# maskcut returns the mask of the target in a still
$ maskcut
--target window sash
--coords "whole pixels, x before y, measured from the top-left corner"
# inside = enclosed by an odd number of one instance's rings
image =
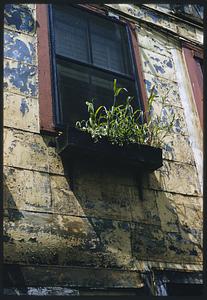
[[[136,67],[137,59],[137,53],[135,54],[133,50],[134,44],[134,37],[131,37],[132,34],[131,29],[131,23],[125,22],[119,21],[120,20],[111,19],[107,16],[103,14],[94,12],[93,10],[80,7],[78,7],[77,10],[82,11],[87,14],[91,16],[95,15],[99,18],[109,22],[118,24],[125,32],[124,39],[124,43],[126,43],[128,48],[127,50],[127,57],[129,61],[126,64],[130,65],[131,70],[131,74],[125,74],[117,72],[112,70],[104,69],[98,66],[92,65],[90,66],[96,70],[102,70],[103,73],[109,73],[113,74],[112,83],[114,78],[116,78],[118,82],[122,79],[127,79],[133,81],[134,87],[134,94],[136,101],[135,107],[138,108],[138,107],[143,109],[143,94],[145,97],[145,91],[142,86],[140,87],[140,83],[138,80],[140,76],[140,71],[142,70],[137,71],[137,65]],[[60,130],[64,129],[64,125],[62,115],[62,106],[60,94],[60,86],[58,86],[57,60],[61,58],[62,60],[74,62],[78,64],[88,65],[87,62],[80,61],[63,56],[60,55],[55,52],[55,38],[54,15],[54,10],[52,4],[49,7],[49,14],[51,30],[50,32],[51,36],[51,45],[53,65],[54,77],[54,83],[53,85],[55,101],[54,100],[55,116],[55,120],[56,128]],[[125,86],[122,84],[123,88]],[[126,51],[124,48],[123,51]],[[141,77],[143,82],[142,75]]]
[[[67,26],[69,30],[61,30],[62,24],[64,28],[64,21],[67,22],[66,17],[62,11],[58,11],[58,9],[54,9],[55,41],[55,50],[56,54],[90,64],[101,68],[128,75],[133,75],[132,64],[128,43],[126,43],[127,35],[126,29],[123,24],[118,24],[110,20],[106,20],[102,17],[93,15],[80,9],[73,8],[71,7],[69,12],[72,17],[76,14],[75,18],[69,22],[70,24]],[[79,22],[80,16],[81,18],[81,22]],[[79,30],[76,26],[80,26]],[[67,45],[68,49],[64,49]],[[61,20],[61,27],[60,24],[60,18]]]

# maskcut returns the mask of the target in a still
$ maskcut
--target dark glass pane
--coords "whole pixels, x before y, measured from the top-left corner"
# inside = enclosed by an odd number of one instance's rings
[[[201,284],[182,284],[168,283],[167,286],[168,296],[199,296],[203,294],[203,285]]]
[[[108,69],[122,73],[129,74],[129,68],[126,67],[129,66],[129,54],[127,50],[128,43],[123,40],[124,36],[126,33],[123,26],[105,19],[96,17],[90,18],[90,26],[91,38],[92,50],[93,64]]]
[[[87,108],[85,102],[94,99],[95,108],[100,105],[104,105],[109,108],[113,103],[113,83],[114,75],[110,74],[97,70],[92,67],[83,66],[81,65],[58,60],[57,70],[58,70],[59,89],[60,97],[60,102],[62,106],[62,119],[63,123],[69,123],[73,126],[77,120],[88,119]],[[128,94],[122,93],[117,100],[117,104],[124,103],[126,99],[126,95],[130,95],[132,96],[136,95],[135,84],[133,80],[129,80],[124,78],[117,78],[118,84],[119,86],[127,88],[129,92]],[[133,106],[138,106],[138,102],[136,98],[133,101]]]
[[[88,41],[87,24],[87,20],[82,12],[69,7],[70,8],[59,8],[55,7],[54,12],[55,37],[56,53],[60,55],[74,59],[81,60],[79,61],[89,62],[89,52]]]
[[[133,75],[132,68],[130,60],[129,45],[127,38],[127,33],[125,27],[110,20],[106,20],[105,18],[96,16],[80,9],[76,9],[72,7],[64,7],[54,6],[55,43],[56,53],[62,56],[95,65],[105,69],[115,71],[120,73]]]

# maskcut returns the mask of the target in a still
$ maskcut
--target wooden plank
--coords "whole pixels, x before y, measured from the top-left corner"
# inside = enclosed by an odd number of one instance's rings
[[[53,119],[52,95],[52,89],[51,66],[51,62],[49,44],[48,18],[48,4],[37,4],[36,12],[37,18],[37,29],[38,63],[38,73],[39,95],[40,121],[40,126],[41,130],[46,131],[52,133],[56,132],[54,128]]]
[[[106,269],[84,268],[80,268],[60,266],[53,266],[9,265],[4,265],[4,287],[9,287],[14,286],[18,287],[25,286],[39,286],[52,286],[73,287],[96,288],[140,288],[144,285],[139,272],[135,271],[130,272],[126,271]]]
[[[183,48],[183,52],[186,62],[190,79],[192,87],[195,102],[198,113],[200,120],[201,126],[203,129],[203,75],[202,70],[198,62],[195,60],[194,55],[194,50],[191,49],[185,46]]]

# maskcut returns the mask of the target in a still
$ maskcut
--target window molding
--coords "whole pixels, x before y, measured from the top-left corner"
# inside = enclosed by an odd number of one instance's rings
[[[196,61],[196,58],[201,59],[203,59],[203,51],[202,49],[195,46],[190,45],[187,43],[183,43],[182,45],[182,49],[185,60],[187,67],[193,92],[195,103],[200,121],[201,126],[203,129],[203,75],[201,67]]]
[[[53,107],[52,82],[51,63],[49,40],[48,15],[48,4],[37,4],[36,7],[37,32],[37,41],[38,63],[38,76],[39,98],[39,109],[40,129],[42,132],[46,131],[47,133],[54,134],[58,131],[55,130],[53,114],[54,116]]]
[[[134,71],[137,72],[137,82],[139,90],[139,95],[140,95],[143,108],[143,109],[146,113],[147,107],[147,94],[145,85],[144,80],[141,57],[138,37],[136,33],[136,24],[128,21],[128,26],[130,33],[130,34],[132,41],[133,51],[136,70]]]

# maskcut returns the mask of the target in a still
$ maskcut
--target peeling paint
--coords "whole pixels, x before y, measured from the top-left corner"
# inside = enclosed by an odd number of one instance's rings
[[[150,11],[147,12],[147,16],[149,16],[155,24],[156,23],[159,21],[159,17],[154,13]]]
[[[4,37],[4,53],[5,57],[7,57],[16,60],[32,64],[35,54],[35,50],[34,45],[33,45],[30,43],[28,44],[24,41],[20,39],[18,34],[14,33],[6,32],[5,30]]]
[[[72,265],[78,268],[78,284],[83,286],[114,287],[136,287],[140,284],[138,275],[140,270],[153,268],[189,270],[201,268],[202,261],[201,244],[201,196],[193,157],[190,151],[191,145],[183,116],[183,104],[180,100],[180,78],[177,73],[177,62],[173,55],[172,45],[164,34],[157,33],[146,24],[147,30],[142,30],[140,53],[143,57],[144,81],[148,94],[155,85],[155,93],[161,96],[167,95],[168,103],[176,114],[175,132],[166,144],[163,153],[164,161],[163,168],[152,174],[147,174],[143,181],[143,202],[140,201],[134,174],[125,170],[101,169],[85,166],[80,162],[73,168],[74,190],[70,189],[70,166],[65,166],[56,151],[54,140],[48,136],[39,134],[39,110],[37,97],[37,75],[35,22],[32,11],[26,5],[22,6],[8,4],[5,8],[5,54],[6,60],[4,72],[5,80],[4,85],[9,96],[5,99],[7,115],[5,132],[4,161],[5,184],[4,193],[5,234],[4,238],[5,248],[5,261],[11,263],[42,265],[47,265],[40,276],[40,269],[30,273],[42,279],[48,280],[47,272],[53,264],[58,268],[60,275],[54,274],[55,280],[59,280],[58,284],[63,284],[63,277],[67,277],[66,283],[74,281],[69,270],[65,276],[63,271]],[[175,24],[171,24],[168,18],[161,18],[145,9],[131,5],[119,4],[124,11],[174,31]],[[60,292],[48,289],[31,288],[30,295],[45,295]],[[162,123],[168,122],[166,109],[162,113]],[[119,276],[113,273],[116,268],[126,273]],[[165,294],[165,288],[160,282],[160,294]],[[183,34],[191,29],[184,26],[180,30]],[[91,278],[97,268],[97,275]],[[22,122],[10,120],[16,118]],[[152,111],[156,113],[156,106]],[[68,289],[68,294],[73,293]]]
[[[166,65],[170,68],[174,67],[173,66],[172,62],[173,61],[169,60],[166,62]],[[165,61],[164,60],[164,62],[165,62]]]
[[[26,112],[27,114],[29,112],[29,108],[25,99],[22,99],[21,103],[20,110],[22,114],[22,116],[24,116]]]
[[[18,89],[21,93],[26,93],[24,94],[29,95],[36,96],[37,94],[37,87],[35,82],[30,83],[32,82],[31,81],[36,74],[36,68],[37,67],[33,66],[24,65],[20,63],[18,63],[16,67],[11,67],[7,61],[5,68],[4,69],[4,75],[5,79],[9,81],[11,85]]]
[[[152,87],[152,83],[148,80],[144,79],[145,84],[148,92],[150,92]]]
[[[155,65],[152,66],[154,66],[157,73],[159,73],[164,74],[165,72],[165,71],[161,66],[153,64]]]
[[[30,33],[34,33],[35,29],[35,22],[32,15],[30,10],[26,7],[23,7],[18,5],[10,4],[6,4],[5,6],[4,17],[4,21],[6,25],[14,27],[17,31],[18,30]]]

